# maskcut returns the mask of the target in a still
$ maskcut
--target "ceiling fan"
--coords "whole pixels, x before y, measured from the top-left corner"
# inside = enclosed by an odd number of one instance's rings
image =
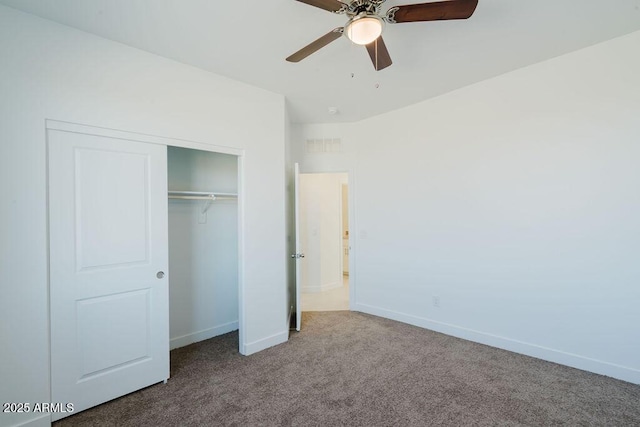
[[[290,62],[298,62],[332,42],[345,35],[354,43],[365,46],[377,72],[393,64],[391,58],[381,35],[384,22],[391,24],[410,22],[459,19],[468,19],[474,12],[479,0],[448,0],[391,7],[383,16],[380,12],[380,8],[386,0],[296,0],[304,3],[313,6],[338,14],[345,14],[349,18],[344,27],[337,27],[285,59]]]

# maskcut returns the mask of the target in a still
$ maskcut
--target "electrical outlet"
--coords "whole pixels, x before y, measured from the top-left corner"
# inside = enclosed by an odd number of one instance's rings
[[[432,303],[434,307],[439,308],[440,308],[440,297],[438,296],[433,296],[432,299]]]

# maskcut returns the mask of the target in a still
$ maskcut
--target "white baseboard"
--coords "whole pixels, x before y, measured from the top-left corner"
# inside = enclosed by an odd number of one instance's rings
[[[300,289],[304,293],[316,293],[323,292],[341,287],[344,285],[341,281],[334,281],[336,282],[332,282],[325,284],[317,286],[305,286]]]
[[[173,338],[170,339],[170,348],[171,350],[204,340],[233,331],[238,330],[239,326],[238,320],[221,325]]]
[[[359,303],[354,304],[354,310],[369,314],[394,320],[475,342],[556,363],[626,381],[631,383],[640,384],[640,370],[554,349],[491,334],[433,320]]]
[[[13,427],[51,427],[51,414],[45,414],[33,419],[19,423],[20,424],[14,424]]]
[[[260,351],[279,344],[286,342],[288,339],[289,334],[288,325],[286,330],[262,339],[243,345],[241,353],[242,354],[247,356]]]

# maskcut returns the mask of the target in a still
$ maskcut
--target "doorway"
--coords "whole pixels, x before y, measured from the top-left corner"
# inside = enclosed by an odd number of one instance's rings
[[[300,174],[300,238],[305,257],[301,266],[301,301],[302,311],[328,311],[349,310],[349,208],[348,204],[349,186],[347,173],[314,173],[312,174]]]

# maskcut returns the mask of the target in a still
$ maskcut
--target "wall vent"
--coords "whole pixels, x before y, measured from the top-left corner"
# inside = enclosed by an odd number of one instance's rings
[[[323,153],[342,152],[342,143],[340,138],[325,138],[321,139],[306,139],[306,153],[311,154]]]

